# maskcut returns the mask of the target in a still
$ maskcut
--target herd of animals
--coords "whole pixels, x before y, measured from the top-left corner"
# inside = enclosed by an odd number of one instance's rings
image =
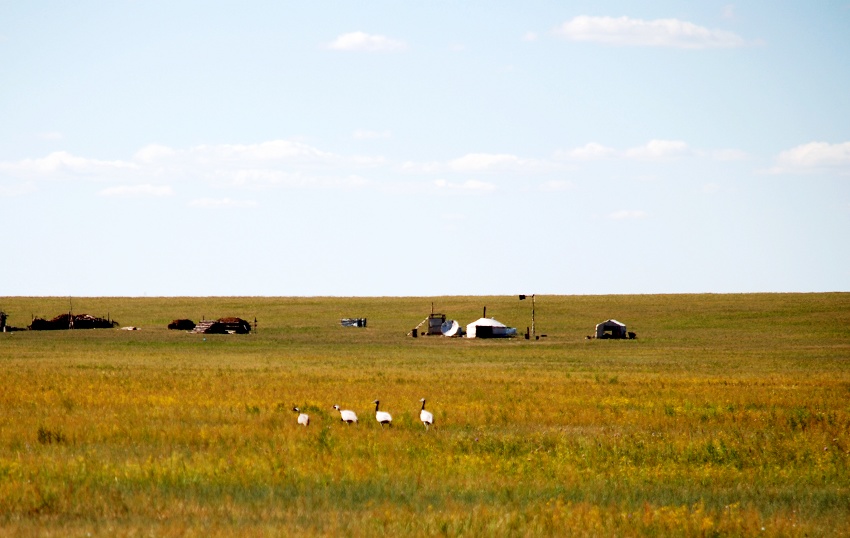
[[[341,421],[349,424],[358,423],[358,418],[355,412],[350,410],[340,408],[340,406],[335,404],[332,408],[339,412]],[[380,422],[382,429],[384,425],[392,425],[392,417],[390,413],[379,410],[380,400],[374,400],[376,421]],[[425,397],[419,400],[422,404],[419,417],[427,431],[432,424],[433,425],[434,419],[433,414],[425,409]],[[309,426],[310,418],[308,414],[301,412],[300,408],[294,406],[293,411],[298,413],[297,423],[304,426]]]

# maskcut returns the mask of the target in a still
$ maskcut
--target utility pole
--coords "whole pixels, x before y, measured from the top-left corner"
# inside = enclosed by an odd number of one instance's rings
[[[535,296],[536,295],[532,294],[532,307],[531,330],[532,336],[536,336],[535,325]]]

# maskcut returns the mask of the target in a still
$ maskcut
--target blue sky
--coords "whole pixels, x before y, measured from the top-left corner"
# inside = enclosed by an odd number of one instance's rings
[[[431,296],[435,295],[850,291],[850,1],[794,2],[459,2],[169,2],[139,1],[30,2],[0,1],[0,208],[5,234],[0,253],[0,295],[116,296],[233,295]]]

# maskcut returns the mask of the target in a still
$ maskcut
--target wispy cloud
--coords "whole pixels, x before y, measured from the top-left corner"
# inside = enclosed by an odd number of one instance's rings
[[[274,140],[255,144],[236,144],[202,145],[193,148],[189,151],[193,156],[202,159],[215,159],[221,162],[260,161],[326,161],[337,157],[331,153],[322,151],[312,146],[300,142],[288,140]]]
[[[111,161],[83,158],[64,151],[50,153],[46,157],[34,159],[25,159],[15,162],[0,162],[0,172],[31,178],[43,178],[58,179],[77,178],[97,180],[109,179],[118,174],[126,173],[137,168],[134,163],[119,160]]]
[[[207,188],[227,189],[232,198],[202,199],[198,204],[217,205],[238,204],[239,196],[232,196],[233,191],[267,191],[279,189],[320,190],[372,190],[386,192],[486,192],[504,188],[538,189],[549,192],[564,191],[574,188],[574,183],[563,179],[583,161],[606,160],[637,160],[663,162],[678,157],[728,159],[740,157],[740,153],[729,149],[722,152],[694,151],[683,141],[657,139],[629,149],[620,150],[594,142],[573,149],[556,152],[553,157],[540,159],[509,153],[467,153],[452,159],[417,162],[395,162],[377,155],[342,155],[296,140],[273,140],[252,144],[213,144],[182,148],[153,144],[141,148],[127,160],[107,160],[84,157],[61,151],[39,158],[0,162],[0,175],[7,185],[29,182],[34,189],[43,181],[79,181],[108,183],[97,193],[104,197],[163,197],[175,194],[172,186],[180,185],[180,193],[205,192]],[[389,131],[359,131],[356,135],[364,138],[389,136]],[[398,180],[399,173],[420,175],[423,179],[414,181]],[[20,192],[6,187],[5,196]],[[539,178],[532,184],[527,183],[531,177]],[[830,147],[833,153],[843,146]]]
[[[625,157],[641,160],[661,160],[668,159],[685,155],[688,151],[688,146],[684,141],[666,140],[652,140],[642,146],[636,147],[626,150]]]
[[[134,158],[135,160],[147,163],[147,162],[160,161],[176,155],[177,151],[169,147],[157,144],[152,144],[144,147],[135,153]]]
[[[331,50],[344,51],[379,52],[397,52],[406,50],[407,46],[405,42],[380,35],[357,31],[340,35],[326,46]]]
[[[718,161],[739,161],[748,159],[749,155],[743,151],[734,149],[704,150],[692,149],[685,141],[653,139],[642,145],[622,150],[617,149],[593,142],[577,148],[555,151],[554,159],[573,161],[589,161],[623,159],[629,159],[649,161],[661,161],[685,157],[693,157]]]
[[[511,171],[515,172],[534,173],[547,171],[555,168],[555,163],[537,159],[526,158],[511,154],[475,153],[470,153],[458,158],[453,159],[447,162],[447,169],[458,172],[474,172],[478,173]]]
[[[838,171],[844,174],[850,174],[850,142],[846,142],[834,144],[823,142],[812,142],[800,145],[780,153],[776,159],[776,165],[769,171],[773,173],[808,173],[829,170]]]
[[[577,16],[558,27],[556,34],[573,41],[598,43],[621,46],[667,47],[691,49],[726,48],[740,47],[746,44],[745,40],[732,32],[702,27],[693,23],[676,19],[664,19],[646,20],[627,17],[609,17]]]
[[[583,146],[566,151],[557,153],[556,157],[574,160],[597,160],[614,157],[617,153],[615,149],[593,142]]]
[[[101,190],[98,194],[102,196],[111,197],[157,197],[170,196],[174,194],[172,187],[164,185],[139,184],[141,185],[126,185],[111,187]]]
[[[445,161],[415,162],[403,162],[399,168],[404,172],[423,174],[448,173],[479,174],[503,174],[507,173],[536,175],[567,171],[575,168],[581,161],[620,160],[634,160],[662,162],[685,157],[719,160],[738,160],[746,158],[746,154],[736,150],[704,151],[694,151],[685,141],[654,139],[642,145],[626,149],[618,149],[594,142],[570,149],[556,151],[550,159],[530,158],[509,153],[469,153],[459,157]],[[556,184],[551,183],[549,189]]]
[[[111,183],[112,187],[99,191],[101,196],[162,196],[167,194],[165,184],[184,183],[205,183],[224,187],[265,188],[276,185],[297,188],[358,188],[371,186],[371,182],[357,176],[358,171],[387,165],[382,157],[370,156],[345,156],[322,150],[302,142],[287,140],[274,140],[255,144],[233,144],[201,145],[185,149],[178,149],[156,144],[149,145],[138,150],[131,159],[110,161],[77,156],[65,151],[55,152],[44,157],[17,161],[0,161],[0,176],[21,181],[90,181]]]
[[[43,132],[39,134],[39,138],[46,140],[52,141],[59,140],[63,139],[64,137],[62,133],[57,131],[49,131],[47,132]]]

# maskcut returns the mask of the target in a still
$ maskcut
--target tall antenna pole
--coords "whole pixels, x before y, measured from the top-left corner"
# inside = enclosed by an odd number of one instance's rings
[[[532,304],[531,323],[530,335],[529,335],[528,328],[526,334],[526,338],[530,338],[528,337],[531,336],[536,336],[535,325],[535,294],[531,295],[532,300]],[[523,294],[518,295],[519,300],[524,300],[528,297]]]
[[[532,294],[532,313],[531,326],[531,330],[532,336],[536,336],[535,327],[535,296],[536,295]]]

